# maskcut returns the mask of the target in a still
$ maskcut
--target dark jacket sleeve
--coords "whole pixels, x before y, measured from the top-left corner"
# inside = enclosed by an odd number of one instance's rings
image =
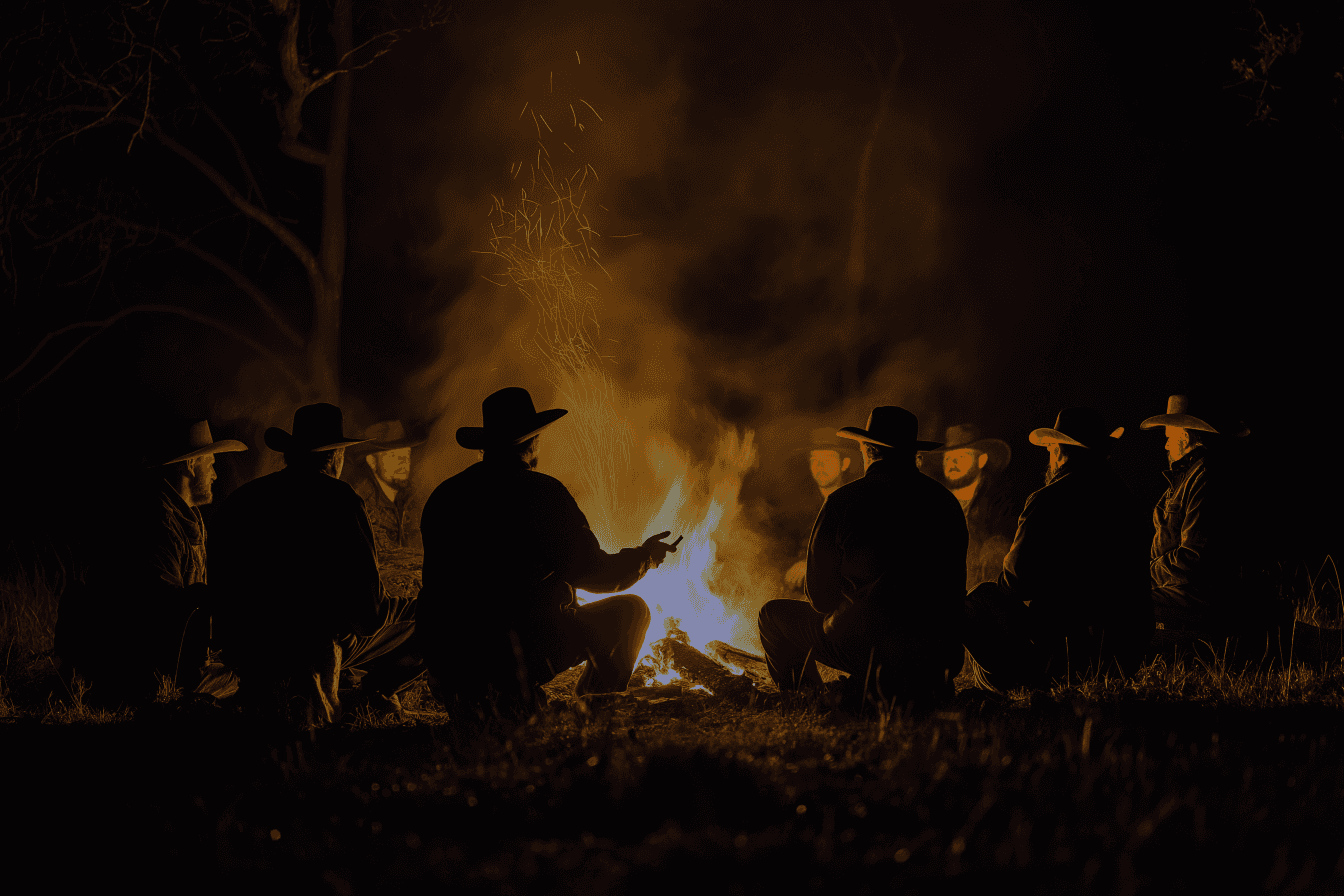
[[[1211,482],[1205,469],[1194,471],[1182,490],[1183,494],[1170,496],[1167,503],[1179,501],[1180,520],[1172,520],[1174,531],[1167,533],[1169,542],[1175,542],[1174,546],[1154,557],[1149,565],[1153,583],[1159,587],[1185,585],[1200,577],[1203,567],[1208,565],[1210,553],[1218,548],[1218,537],[1214,530],[1222,522],[1226,521],[1230,508],[1222,507],[1217,483]]]
[[[648,572],[650,560],[649,551],[641,547],[623,549],[614,555],[603,551],[585,516],[567,489],[557,482],[549,496],[547,512],[556,525],[546,547],[552,559],[553,576],[575,587],[593,593],[613,593],[629,589]]]
[[[1050,499],[1046,490],[1042,489],[1029,496],[1019,518],[1013,541],[1004,559],[999,581],[1000,588],[1015,599],[1028,602],[1034,599],[1030,583],[1051,577],[1058,560],[1053,555],[1059,542],[1053,521],[1061,518],[1059,514],[1052,514],[1049,507]]]
[[[341,514],[332,520],[331,559],[332,585],[344,598],[345,605],[342,609],[349,627],[357,634],[366,636],[375,633],[382,622],[385,608],[383,590],[379,573],[377,544],[360,500],[352,491],[343,503],[348,505]]]
[[[809,602],[818,612],[829,615],[841,607],[845,599],[843,594],[844,580],[842,571],[843,551],[839,520],[843,516],[833,496],[822,507],[814,523],[807,553],[807,567],[804,592]]]

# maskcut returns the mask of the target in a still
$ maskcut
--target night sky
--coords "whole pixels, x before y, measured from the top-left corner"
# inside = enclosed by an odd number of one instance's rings
[[[1229,61],[1255,56],[1257,18],[1243,1],[1188,11],[1028,3],[627,3],[457,3],[449,23],[408,37],[356,77],[348,174],[349,220],[341,398],[351,429],[396,415],[429,434],[420,474],[428,487],[474,460],[451,442],[456,426],[478,424],[480,398],[499,385],[525,384],[545,407],[552,397],[512,341],[527,328],[517,292],[490,283],[498,261],[486,255],[492,195],[515,203],[541,151],[556,170],[593,168],[587,212],[607,275],[588,271],[601,296],[599,348],[628,399],[693,453],[706,451],[706,426],[754,430],[762,457],[743,494],[765,524],[811,498],[805,470],[792,453],[813,426],[862,425],[871,405],[899,403],[919,414],[924,439],[967,421],[1014,447],[1006,485],[1022,498],[1040,483],[1046,456],[1025,437],[1066,405],[1098,405],[1128,430],[1115,459],[1134,491],[1149,501],[1164,487],[1162,436],[1137,430],[1174,392],[1219,393],[1242,410],[1260,466],[1281,488],[1274,524],[1297,556],[1318,561],[1338,546],[1338,326],[1341,183],[1341,13],[1325,19],[1314,4],[1260,4],[1271,26],[1302,24],[1302,50],[1272,68],[1274,121],[1259,124]],[[259,444],[265,425],[287,425],[299,400],[238,342],[179,318],[145,315],[108,327],[40,386],[34,383],[84,337],[56,339],[29,368],[3,385],[5,443],[14,528],[34,534],[77,510],[94,482],[117,476],[153,416],[209,415],[218,437],[244,437],[255,450],[221,462],[221,493],[278,461]],[[279,353],[284,345],[222,276],[165,245],[124,247],[101,275],[64,286],[31,240],[18,239],[4,313],[6,374],[52,329],[136,302],[177,303],[223,317]],[[126,155],[124,132],[84,139],[47,173],[42,190],[148,214],[181,215],[184,194],[210,197],[192,209],[205,239],[239,262],[300,323],[306,289],[296,267],[258,232],[238,241],[200,181],[146,140]],[[276,124],[253,71],[213,86],[275,207],[315,239],[316,177],[275,152]],[[859,328],[845,333],[846,279],[860,162],[893,61],[901,58],[872,148]],[[134,203],[98,190],[103,165],[119,189],[134,184]],[[324,127],[321,94],[308,107],[315,134]],[[8,65],[12,84],[32,74]]]

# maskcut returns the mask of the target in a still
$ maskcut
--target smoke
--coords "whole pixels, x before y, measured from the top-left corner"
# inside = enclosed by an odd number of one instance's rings
[[[709,470],[726,434],[755,434],[756,458],[743,519],[767,531],[797,506],[809,517],[817,501],[793,452],[814,426],[862,425],[873,405],[899,404],[919,414],[926,439],[980,405],[966,396],[988,377],[986,329],[996,323],[985,275],[967,254],[986,226],[965,182],[985,142],[1010,129],[1028,106],[1035,75],[1022,57],[1032,23],[994,7],[945,20],[915,8],[752,5],[621,5],[480,7],[381,75],[385,84],[439,83],[438,102],[407,101],[379,118],[378,149],[423,225],[411,263],[441,283],[464,283],[429,324],[438,354],[407,380],[406,395],[422,417],[437,420],[415,478],[427,489],[476,459],[454,443],[458,426],[479,425],[481,398],[506,384],[527,387],[540,408],[562,404],[563,395],[530,358],[537,311],[513,285],[500,285],[500,260],[489,253],[491,209],[547,197],[545,173],[582,180],[582,208],[594,257],[583,273],[601,308],[592,336],[633,446],[628,493],[600,495],[582,483],[592,457],[554,426],[543,467],[569,484],[609,551],[651,534],[623,531],[621,512],[644,520],[668,485],[641,447],[667,437],[687,452],[687,466]],[[753,563],[778,564],[781,551],[756,545]],[[362,221],[365,245],[375,244],[379,217]]]

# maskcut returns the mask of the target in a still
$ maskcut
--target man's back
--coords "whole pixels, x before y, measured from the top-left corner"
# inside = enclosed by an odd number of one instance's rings
[[[967,530],[960,504],[946,489],[911,466],[907,469],[894,460],[873,463],[863,478],[836,490],[825,504],[815,526],[808,560],[807,593],[817,611],[833,615],[827,627],[836,637],[871,624],[897,628],[896,637],[922,641],[945,633],[954,640],[951,618],[964,595]]]
[[[360,500],[348,484],[316,471],[287,468],[241,486],[221,505],[212,533],[212,581],[222,589],[228,616],[246,628],[265,623],[278,636],[302,630],[332,636],[374,625],[381,592],[374,541]]]
[[[1091,628],[1095,637],[1108,630],[1114,647],[1119,638],[1144,638],[1151,627],[1151,611],[1148,605],[1143,545],[1147,535],[1142,511],[1105,461],[1070,459],[1057,479],[1028,497],[998,583],[1014,599],[1030,602],[1031,614],[1044,631],[1080,642]]]

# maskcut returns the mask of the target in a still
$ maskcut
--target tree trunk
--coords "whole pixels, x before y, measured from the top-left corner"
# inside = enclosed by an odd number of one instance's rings
[[[323,171],[324,188],[321,239],[319,258],[324,284],[314,297],[314,316],[308,351],[309,375],[318,400],[338,404],[340,397],[340,332],[347,230],[344,185],[347,157],[353,74],[345,73],[334,78],[329,140]],[[332,30],[337,58],[343,59],[352,47],[352,15],[351,0],[336,0]]]

